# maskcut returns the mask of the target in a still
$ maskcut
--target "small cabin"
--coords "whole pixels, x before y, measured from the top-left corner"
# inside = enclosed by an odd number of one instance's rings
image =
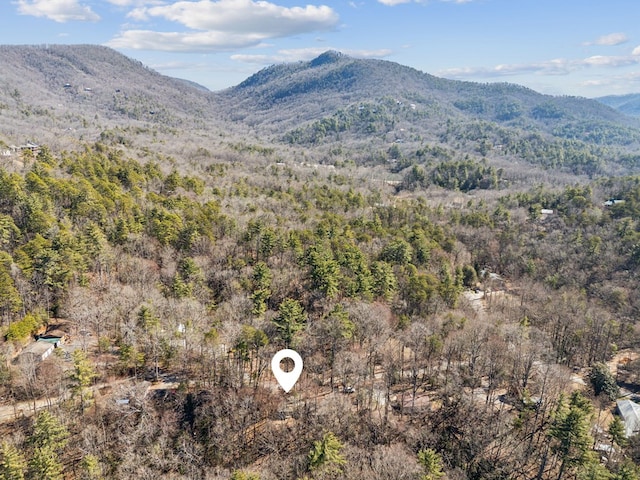
[[[40,152],[41,148],[40,146],[30,141],[29,140],[26,144],[18,146],[12,145],[8,148],[14,153],[20,153],[24,152],[28,150],[32,152],[34,156],[35,155],[36,155]]]

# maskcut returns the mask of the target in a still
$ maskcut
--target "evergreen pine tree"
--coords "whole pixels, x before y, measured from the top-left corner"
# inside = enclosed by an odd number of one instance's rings
[[[25,459],[15,446],[5,441],[0,444],[0,480],[22,480],[25,478],[24,473],[27,465]]]

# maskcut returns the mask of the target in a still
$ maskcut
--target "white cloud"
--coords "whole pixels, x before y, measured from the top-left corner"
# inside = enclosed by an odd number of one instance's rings
[[[376,0],[380,3],[389,6],[394,6],[402,4],[412,3],[416,3],[420,4],[429,2],[426,0]],[[438,0],[441,2],[449,3],[464,4],[472,2],[476,0]]]
[[[616,93],[628,93],[629,91],[633,91],[637,89],[640,82],[640,72],[631,72],[626,74],[617,76],[608,76],[603,78],[587,80],[581,83],[581,86],[597,88],[607,87],[607,94]]]
[[[89,6],[78,3],[78,0],[17,0],[14,4],[18,5],[18,14],[27,15],[38,17],[44,17],[57,22],[62,23],[70,21],[97,21],[101,19]]]
[[[410,3],[414,0],[378,0],[380,4],[381,3],[388,6],[393,6],[401,4]]]
[[[149,18],[147,14],[147,9],[145,8],[135,8],[127,14],[127,18],[130,18],[139,21],[147,21]]]
[[[436,75],[452,78],[475,77],[496,77],[514,75],[529,73],[536,73],[550,75],[561,75],[566,74],[574,69],[573,62],[565,59],[555,59],[544,62],[539,62],[528,64],[503,64],[490,67],[469,67],[449,69],[439,71]]]
[[[267,39],[284,37],[317,31],[326,31],[336,27],[340,18],[333,9],[327,6],[284,7],[262,0],[201,0],[199,1],[180,1],[160,6],[144,6],[136,8],[129,12],[128,17],[140,21],[145,21],[155,17],[174,22],[190,29],[186,31],[162,32],[147,30],[126,30],[106,44],[116,48],[144,49],[182,52],[217,51],[243,47],[254,46]]]
[[[582,61],[584,65],[593,66],[614,67],[618,67],[630,65],[635,64],[640,62],[640,59],[633,56],[604,56],[599,55],[586,58]]]
[[[160,5],[164,3],[163,1],[159,0],[107,0],[108,3],[118,6],[125,7],[137,6],[152,5]]]
[[[107,0],[108,3],[118,6],[125,7],[131,6],[140,4],[135,0]]]
[[[581,83],[581,86],[592,87],[598,87],[610,85],[614,82],[610,79],[600,79],[598,80],[588,80]]]
[[[632,52],[631,54],[634,56],[640,56],[640,46],[637,46]]]
[[[593,45],[610,46],[614,46],[619,45],[625,43],[629,40],[626,34],[618,32],[605,35],[600,37],[594,41],[590,42],[585,42],[584,45],[588,46]]]
[[[173,62],[167,62],[161,63],[149,64],[149,67],[155,70],[179,70],[200,69],[208,65],[204,63],[182,62],[175,61]]]
[[[531,73],[541,75],[563,75],[586,68],[610,68],[623,67],[631,65],[640,64],[640,47],[637,47],[631,55],[623,56],[593,56],[582,59],[557,59],[541,62],[534,62],[527,64],[504,64],[491,67],[469,67],[448,69],[439,71],[436,75],[452,78],[467,78],[474,77],[478,78],[497,77]]]
[[[113,48],[163,51],[168,52],[182,52],[187,53],[221,51],[254,46],[260,43],[263,37],[258,34],[250,34],[234,35],[227,32],[218,32],[214,31],[208,32],[160,32],[145,30],[128,30],[105,44]]]
[[[259,55],[241,54],[231,55],[232,60],[255,64],[264,65],[280,63],[312,60],[321,54],[332,48],[323,47],[320,48],[284,49],[279,51],[274,55]],[[389,55],[393,52],[389,49],[371,50],[348,50],[339,50],[343,53],[350,56],[360,58],[382,58]]]
[[[237,33],[259,32],[273,36],[282,36],[318,30],[325,30],[337,25],[338,15],[328,6],[283,7],[266,1],[240,0],[201,0],[199,1],[180,1],[169,5],[146,8],[146,14],[152,17],[161,17],[196,30],[209,30],[233,32]]]

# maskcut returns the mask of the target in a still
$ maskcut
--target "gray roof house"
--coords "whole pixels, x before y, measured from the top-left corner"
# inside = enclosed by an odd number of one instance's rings
[[[19,361],[35,361],[35,363],[39,363],[48,357],[52,353],[56,346],[54,343],[52,343],[41,341],[37,341],[30,344],[26,347],[22,351],[19,356]]]
[[[628,438],[640,432],[640,405],[630,400],[617,400],[617,409],[625,426],[625,436]]]

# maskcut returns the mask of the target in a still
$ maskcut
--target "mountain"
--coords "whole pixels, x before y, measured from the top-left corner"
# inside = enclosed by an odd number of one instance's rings
[[[626,95],[614,95],[596,98],[596,100],[617,110],[625,114],[633,116],[640,116],[640,94],[628,94]]]
[[[329,51],[310,61],[270,66],[253,75],[237,86],[223,92],[219,95],[229,105],[234,105],[233,118],[254,124],[266,123],[277,128],[317,118],[328,112],[359,102],[370,102],[388,98],[407,105],[415,105],[417,110],[427,110],[441,118],[482,120],[503,123],[516,121],[548,126],[570,121],[587,120],[638,125],[613,110],[595,101],[576,97],[555,97],[541,94],[522,86],[504,83],[484,84],[443,79],[389,61],[353,58],[338,52]]]
[[[167,77],[111,49],[89,45],[56,45],[48,46],[1,46],[0,56],[0,141],[8,145],[33,141],[61,149],[97,141],[129,148],[145,156],[151,151],[195,161],[214,144],[236,150],[252,145],[265,145],[287,154],[291,148],[305,147],[305,154],[320,162],[351,161],[367,163],[402,159],[399,168],[425,159],[416,153],[428,148],[445,151],[441,158],[477,157],[517,166],[517,161],[577,173],[596,174],[633,171],[640,166],[640,120],[625,115],[600,102],[583,98],[546,96],[525,87],[508,83],[484,84],[444,79],[389,61],[354,58],[331,50],[309,61],[274,65],[255,73],[237,86],[215,93],[189,81]]]
[[[403,160],[401,166],[417,161],[416,152],[427,147],[447,151],[439,160],[473,155],[513,165],[521,161],[547,168],[564,169],[572,173],[601,174],[635,170],[640,164],[636,151],[640,146],[640,122],[594,100],[577,97],[544,95],[522,86],[504,83],[484,84],[443,79],[389,61],[353,58],[330,50],[311,61],[269,66],[238,85],[215,95],[226,120],[249,126],[271,140],[323,153],[325,160],[332,161],[336,152],[357,162]]]
[[[163,130],[181,128],[204,127],[212,118],[214,109],[210,92],[194,83],[164,76],[109,48],[91,45],[53,45],[49,46],[0,46],[0,128],[17,142],[30,138],[39,142],[60,143],[63,138],[90,140],[97,138],[103,132],[115,128],[127,129],[133,126]]]

